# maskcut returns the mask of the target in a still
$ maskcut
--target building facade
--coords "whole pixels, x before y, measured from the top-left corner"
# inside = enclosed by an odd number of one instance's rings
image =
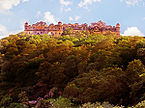
[[[73,29],[73,32],[84,31],[88,31],[96,33],[102,33],[102,34],[108,31],[112,32],[119,36],[120,36],[120,24],[118,23],[117,22],[116,26],[105,25],[107,24],[101,21],[96,22],[98,23],[90,23],[92,24],[88,26],[88,24],[84,23],[86,24],[83,24],[79,25],[78,23],[72,24],[68,23],[70,24],[62,24],[62,22],[58,22],[58,24],[56,25],[52,24],[48,25],[44,22],[40,21],[41,22],[37,22],[36,24],[31,25],[30,26],[28,22],[25,23],[25,30],[24,30],[26,34],[33,35],[47,34],[53,36],[57,36],[55,37],[61,36],[64,30],[69,27]]]

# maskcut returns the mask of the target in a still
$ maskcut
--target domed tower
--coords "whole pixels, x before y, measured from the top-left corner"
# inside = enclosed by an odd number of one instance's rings
[[[119,35],[120,35],[120,24],[118,22],[116,25],[116,34]]]
[[[28,22],[26,22],[25,25],[25,31],[27,31],[29,26]]]
[[[58,22],[59,27],[59,31],[62,31],[63,30],[63,26],[62,22]],[[59,32],[59,34],[60,34],[60,33]]]
[[[58,25],[62,26],[62,22],[58,22]]]

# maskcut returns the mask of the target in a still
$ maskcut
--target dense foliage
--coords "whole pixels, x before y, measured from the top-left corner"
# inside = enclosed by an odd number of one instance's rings
[[[122,105],[127,106],[137,105],[134,107],[140,108],[140,106],[145,106],[144,102],[145,98],[145,39],[141,37],[122,37],[118,38],[113,34],[109,32],[105,34],[91,34],[88,32],[82,32],[72,33],[69,29],[64,32],[62,36],[56,38],[51,36],[45,35],[25,35],[24,33],[20,33],[16,35],[11,35],[8,37],[0,40],[0,107],[7,108],[23,108],[35,105],[36,108],[61,107],[78,107],[87,108],[96,107],[103,108],[104,105],[108,105],[115,108]]]

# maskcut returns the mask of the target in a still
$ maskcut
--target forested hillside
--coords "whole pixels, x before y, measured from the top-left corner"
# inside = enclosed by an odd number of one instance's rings
[[[109,32],[105,34],[91,34],[88,32],[80,32],[73,34],[69,30],[64,32],[62,36],[55,38],[51,36],[47,35],[25,35],[24,33],[20,33],[16,35],[11,35],[8,37],[0,40],[0,103],[0,107],[5,108],[26,108],[34,106],[36,108],[47,108],[51,107],[56,108],[76,107],[89,108],[93,108],[102,107],[106,108],[107,106],[111,108],[116,106],[134,106],[134,108],[140,108],[145,107],[145,39],[142,37],[126,37],[122,36],[118,38],[113,34]]]

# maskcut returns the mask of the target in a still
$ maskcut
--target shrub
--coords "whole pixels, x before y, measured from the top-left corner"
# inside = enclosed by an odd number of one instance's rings
[[[7,108],[27,108],[22,105],[24,104],[19,103],[11,103],[9,107]]]
[[[51,104],[52,108],[62,108],[71,107],[73,105],[69,99],[65,98],[64,98],[60,96],[60,97],[55,100],[49,100]]]
[[[1,106],[5,107],[9,106],[12,101],[12,99],[9,95],[5,95],[1,100],[0,103],[0,107],[3,107]]]

